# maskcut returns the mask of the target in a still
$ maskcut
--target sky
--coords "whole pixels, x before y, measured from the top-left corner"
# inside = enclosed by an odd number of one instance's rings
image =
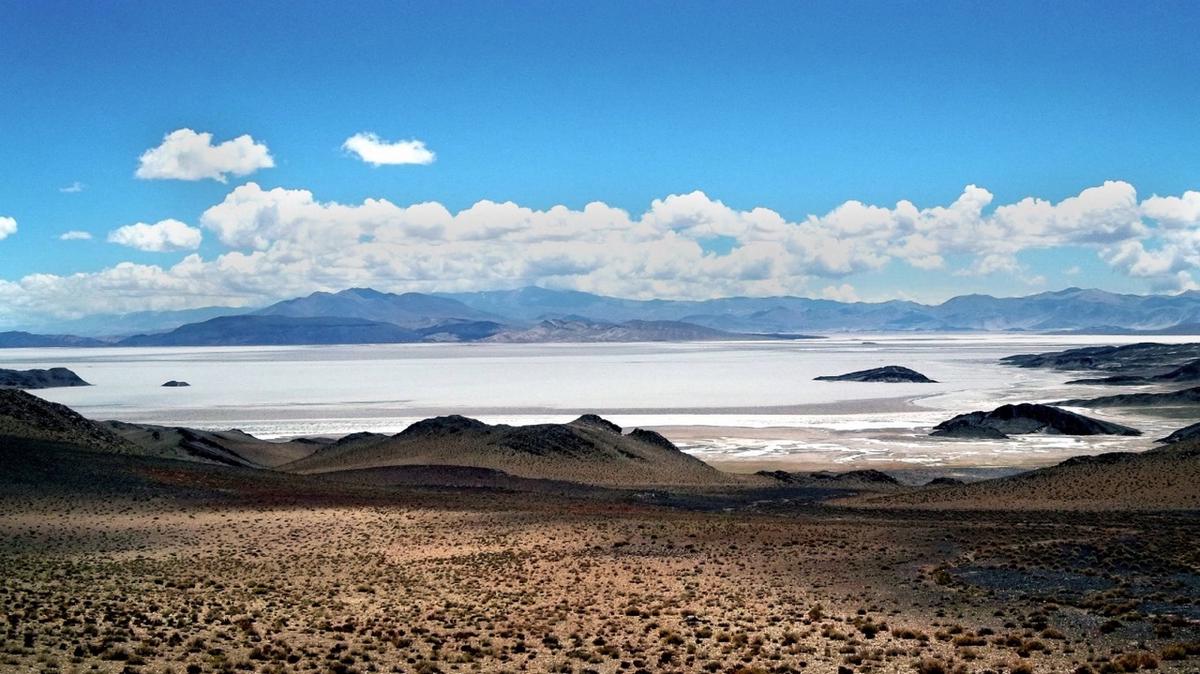
[[[250,306],[320,290],[365,286],[394,291],[454,291],[539,285],[645,299],[784,294],[871,301],[899,298],[936,302],[967,291],[1020,296],[1074,285],[1139,294],[1191,290],[1200,278],[1200,7],[1196,2],[942,2],[523,2],[355,3],[347,9],[311,2],[0,2],[0,326],[25,324],[37,317],[209,306]]]

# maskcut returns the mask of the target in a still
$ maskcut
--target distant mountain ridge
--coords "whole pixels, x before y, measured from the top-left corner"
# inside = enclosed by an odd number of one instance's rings
[[[228,309],[224,315],[211,315],[220,309],[140,314],[127,326],[118,316],[107,321],[104,334],[137,336],[108,342],[60,334],[0,333],[0,347],[129,345],[276,344],[447,341],[678,341],[746,338],[750,336],[848,332],[969,331],[1026,331],[1056,333],[1136,334],[1200,334],[1200,292],[1142,296],[1073,288],[1011,299],[967,294],[933,306],[910,301],[848,302],[797,297],[736,297],[705,300],[631,300],[575,291],[528,287],[514,290],[437,294],[383,292],[367,288],[353,288],[334,293],[318,292],[255,310]],[[148,324],[167,328],[134,330],[132,326]],[[178,322],[186,316],[203,316],[204,320]],[[232,332],[223,335],[215,329],[223,326]]]
[[[533,287],[515,290],[444,294],[469,306],[519,320],[536,321],[570,316],[609,321],[648,320],[682,321],[725,331],[767,333],[867,331],[1085,331],[1089,329],[1135,333],[1169,332],[1178,326],[1200,326],[1200,292],[1191,291],[1176,295],[1131,295],[1076,288],[1013,298],[998,298],[986,295],[962,295],[935,306],[900,300],[875,303],[857,302],[852,303],[788,296],[756,298],[738,297],[696,301],[618,299],[576,291],[556,291]]]

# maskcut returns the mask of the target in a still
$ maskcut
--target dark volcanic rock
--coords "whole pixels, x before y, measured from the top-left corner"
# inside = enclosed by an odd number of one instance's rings
[[[1198,422],[1177,430],[1165,437],[1158,440],[1156,442],[1167,443],[1172,443],[1187,440],[1192,440],[1200,437],[1200,422]]]
[[[1200,381],[1200,359],[1161,374],[1145,376],[1135,375],[1118,375],[1102,378],[1080,379],[1066,382],[1070,384],[1128,385],[1135,385],[1161,383],[1179,383]]]
[[[989,412],[978,411],[957,416],[936,426],[930,434],[936,436],[967,438],[1001,439],[1014,434],[1045,433],[1072,435],[1140,435],[1140,431],[1121,425],[1095,419],[1047,405],[1023,403],[1016,405],[1004,405]]]
[[[1024,368],[1045,368],[1067,370],[1092,370],[1126,374],[1142,375],[1147,372],[1160,372],[1165,368],[1179,367],[1200,359],[1200,343],[1180,344],[1165,344],[1148,342],[1119,346],[1086,347],[1038,354],[1020,354],[1002,358],[1000,362]]]
[[[621,427],[595,414],[585,414],[570,423],[577,425],[590,426],[618,434],[622,433]]]
[[[924,486],[928,487],[947,486],[956,486],[965,484],[965,482],[956,478],[948,477],[938,477],[927,482]]]
[[[853,372],[840,375],[819,376],[814,379],[820,381],[842,381],[896,383],[938,383],[915,370],[900,366],[890,365],[877,368]]]
[[[397,437],[412,436],[440,436],[453,435],[471,431],[481,431],[489,428],[487,424],[475,419],[459,415],[449,415],[425,419],[414,423],[401,432]]]
[[[648,444],[653,445],[672,450],[678,450],[677,446],[665,437],[656,432],[639,428],[636,428],[630,432],[629,437]]]
[[[164,387],[190,387],[189,383],[184,381],[170,380],[161,385]]]
[[[823,471],[809,473],[801,472],[790,472],[782,470],[766,471],[757,471],[756,475],[772,479],[784,484],[810,484],[817,482],[858,483],[880,485],[901,485],[897,479],[880,471],[872,469],[863,469],[839,473]]]
[[[841,482],[858,482],[880,484],[900,485],[899,481],[895,478],[880,471],[872,469],[861,469],[838,473],[823,471],[810,474],[814,479],[823,480],[829,480]]]
[[[59,368],[23,370],[0,369],[0,388],[35,389],[63,387],[86,386],[90,385],[68,368]]]
[[[1143,407],[1166,406],[1183,406],[1200,404],[1200,387],[1193,387],[1177,391],[1162,393],[1147,393],[1125,394],[1106,396],[1088,399],[1072,399],[1058,402],[1057,405],[1077,407]]]

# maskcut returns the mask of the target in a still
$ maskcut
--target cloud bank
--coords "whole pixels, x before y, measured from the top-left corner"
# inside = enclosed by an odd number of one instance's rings
[[[417,139],[388,142],[369,132],[362,132],[352,136],[343,143],[343,149],[354,154],[361,160],[374,166],[389,165],[403,165],[407,164],[426,165],[433,163],[436,158],[435,153],[427,149],[424,142]]]
[[[639,215],[596,201],[579,208],[532,209],[512,202],[481,201],[455,213],[436,201],[401,206],[385,199],[366,199],[358,203],[322,202],[308,189],[266,188],[252,182],[237,187],[200,215],[198,222],[226,251],[208,260],[194,253],[171,266],[125,263],[97,272],[64,276],[38,274],[0,283],[0,306],[11,315],[38,313],[66,314],[256,304],[315,291],[367,285],[386,290],[439,291],[509,288],[532,284],[638,298],[704,298],[733,295],[800,294],[850,300],[858,296],[848,277],[894,265],[958,275],[1008,275],[1035,285],[1043,280],[1021,263],[1018,254],[1030,250],[1071,248],[1090,251],[1115,270],[1169,291],[1194,288],[1191,270],[1200,264],[1200,194],[1139,198],[1131,183],[1109,181],[1057,202],[1033,197],[996,205],[992,192],[970,184],[951,203],[920,208],[907,199],[886,207],[850,200],[823,214],[792,220],[769,208],[735,209],[700,191],[657,198]],[[144,250],[195,250],[201,242],[201,230],[173,220],[148,225],[141,223],[113,231],[110,240]],[[734,243],[717,253],[704,247],[716,237]]]
[[[160,145],[141,154],[135,176],[142,179],[170,179],[190,181],[210,179],[225,183],[229,175],[244,176],[261,169],[274,167],[274,162],[266,145],[255,141],[251,136],[245,135],[214,145],[212,133],[199,133],[186,127],[167,134]]]

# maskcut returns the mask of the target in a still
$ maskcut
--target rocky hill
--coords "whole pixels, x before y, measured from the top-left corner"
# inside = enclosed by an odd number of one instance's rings
[[[278,467],[289,472],[318,473],[393,466],[457,466],[494,469],[521,478],[560,480],[606,486],[713,485],[730,483],[734,479],[684,453],[658,433],[637,429],[626,435],[617,426],[590,414],[568,424],[545,424],[525,426],[489,425],[475,419],[455,415],[419,421],[397,435],[385,437],[374,435],[351,436],[319,449],[309,457]]]
[[[989,412],[979,411],[958,415],[935,426],[930,434],[934,436],[981,439],[1003,439],[1015,434],[1050,433],[1069,435],[1140,435],[1140,431],[1125,426],[1088,417],[1047,405],[1023,403],[1015,405],[1004,405]]]
[[[70,369],[58,367],[58,368],[23,370],[0,369],[0,389],[38,389],[63,387],[87,386],[91,385]]]
[[[937,382],[914,370],[902,366],[890,365],[877,368],[858,371],[840,375],[829,375],[815,377],[816,381],[839,381],[862,382],[891,383],[937,383]]]
[[[1194,387],[1176,391],[1157,393],[1139,393],[1114,395],[1083,399],[1072,399],[1061,401],[1055,404],[1064,406],[1093,408],[1108,407],[1161,407],[1170,406],[1175,407],[1200,405],[1200,387]]]
[[[263,440],[238,430],[218,431],[205,431],[180,427],[169,427],[111,421],[101,422],[105,428],[138,448],[138,454],[162,458],[256,468],[271,468],[304,458],[332,440],[321,439],[300,439],[284,442]]]
[[[14,446],[40,446],[44,444],[58,445],[76,448],[123,453],[138,453],[138,447],[101,425],[85,418],[63,405],[47,401],[20,390],[0,389],[0,445]]]

